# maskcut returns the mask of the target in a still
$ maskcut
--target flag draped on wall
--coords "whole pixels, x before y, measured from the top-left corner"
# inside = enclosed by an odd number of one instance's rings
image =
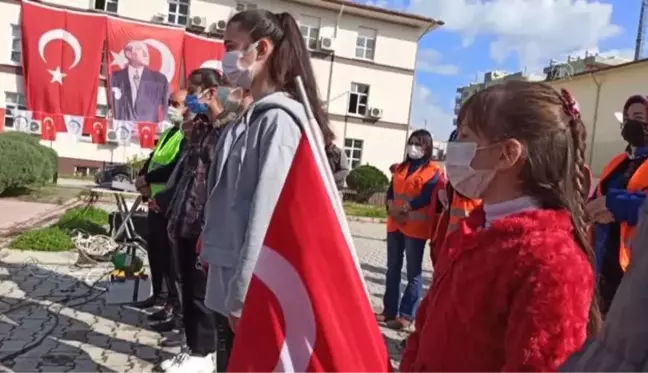
[[[60,9],[23,0],[21,16],[24,77],[28,108],[37,114],[33,117],[44,125],[46,120],[48,128],[53,124],[57,132],[71,132],[79,136],[81,128],[78,117],[92,116],[96,115],[97,97],[102,50],[105,39],[105,32],[88,32],[93,29],[105,30],[106,16]]]
[[[88,136],[97,144],[105,144],[107,138],[125,145],[138,136],[142,125],[148,128],[151,123],[157,125],[156,135],[165,119],[169,95],[179,87],[183,60],[190,65],[185,66],[184,72],[203,66],[219,68],[223,52],[222,42],[212,39],[187,33],[182,28],[127,20],[103,14],[63,9],[29,0],[22,0],[21,5],[21,19],[24,84],[28,110],[18,112],[13,121],[13,129],[40,135],[44,138],[55,139],[57,132],[67,132],[77,137]],[[98,88],[104,77],[107,81],[106,94],[112,118],[97,117]],[[106,77],[100,75],[102,61],[107,65]],[[52,134],[52,122],[56,130]],[[191,47],[185,47],[185,43],[190,43]]]
[[[188,74],[199,68],[213,68],[222,72],[222,58],[225,52],[223,43],[221,41],[207,38],[197,35],[186,33],[184,37],[184,43],[183,52],[185,72]]]

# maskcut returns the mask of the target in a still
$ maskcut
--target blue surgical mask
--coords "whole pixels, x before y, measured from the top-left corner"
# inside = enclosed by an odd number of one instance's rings
[[[194,94],[190,94],[186,96],[185,102],[185,106],[189,109],[188,110],[195,114],[202,114],[207,115],[209,111],[208,104],[200,102],[198,96]]]

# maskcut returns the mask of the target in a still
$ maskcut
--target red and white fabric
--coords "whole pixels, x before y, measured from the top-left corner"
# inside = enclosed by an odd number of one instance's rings
[[[221,41],[189,33],[185,33],[183,50],[184,70],[187,76],[193,71],[199,68],[213,68],[222,72],[222,59],[225,52],[224,45]]]

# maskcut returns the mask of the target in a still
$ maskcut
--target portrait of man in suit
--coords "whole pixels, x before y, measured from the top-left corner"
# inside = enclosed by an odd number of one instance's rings
[[[124,55],[129,63],[122,69],[111,73],[110,80],[113,104],[113,119],[118,120],[154,122],[156,123],[162,120],[167,110],[169,92],[169,84],[165,74],[149,69],[149,55],[148,46],[140,41],[131,41],[124,47]]]

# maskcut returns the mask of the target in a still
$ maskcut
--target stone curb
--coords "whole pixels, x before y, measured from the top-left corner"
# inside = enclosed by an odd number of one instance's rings
[[[21,233],[27,230],[46,225],[49,222],[59,217],[68,210],[81,205],[86,202],[75,197],[40,214],[32,218],[22,221],[14,223],[12,226],[0,230],[0,237],[4,237],[7,238],[13,235]]]
[[[359,216],[348,216],[347,214],[347,220],[349,221],[365,223],[374,223],[385,224],[387,220],[388,219],[380,218],[363,217]]]

